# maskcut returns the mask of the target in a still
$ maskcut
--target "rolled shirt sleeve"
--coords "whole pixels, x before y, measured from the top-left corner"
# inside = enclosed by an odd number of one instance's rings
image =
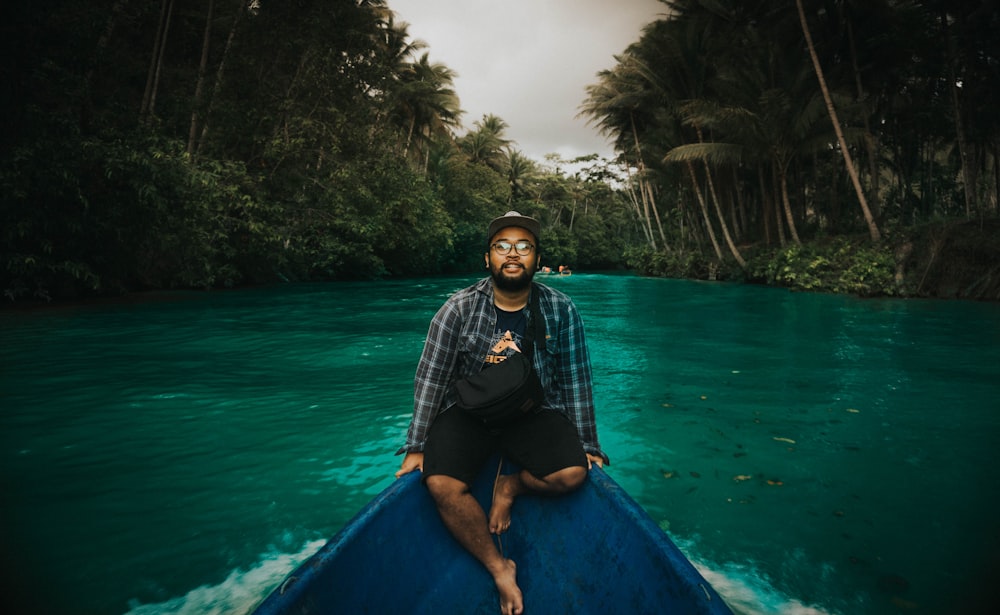
[[[439,411],[446,408],[458,356],[461,319],[455,302],[449,300],[441,307],[432,320],[416,372],[414,383],[414,412],[408,431],[405,446],[398,452],[413,452],[422,451],[431,424]]]
[[[554,362],[553,374],[555,381],[552,385],[558,392],[555,409],[564,413],[576,426],[580,440],[586,452],[600,456],[609,464],[608,457],[602,450],[598,441],[593,393],[592,370],[583,322],[576,307],[567,296],[556,291],[551,291],[552,309],[544,312],[556,315],[556,335],[558,347],[548,358]]]

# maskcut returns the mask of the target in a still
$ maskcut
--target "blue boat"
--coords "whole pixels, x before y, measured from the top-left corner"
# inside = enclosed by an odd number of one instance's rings
[[[572,494],[551,498],[520,496],[514,505],[511,528],[502,536],[502,552],[517,563],[518,583],[524,594],[525,613],[647,613],[732,615],[729,607],[643,509],[603,470],[595,466],[585,484]],[[401,477],[370,502],[337,535],[290,574],[256,609],[256,615],[368,613],[479,613],[495,615],[499,612],[499,598],[492,580],[483,567],[455,542],[443,525],[427,490],[420,483],[418,471]],[[486,468],[473,486],[473,493],[488,511],[496,467]]]

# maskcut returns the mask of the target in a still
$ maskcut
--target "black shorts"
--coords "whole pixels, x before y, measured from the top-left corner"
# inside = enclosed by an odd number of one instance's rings
[[[542,478],[561,469],[575,466],[588,467],[588,461],[574,425],[560,412],[548,410],[528,415],[501,429],[491,430],[480,421],[458,408],[452,408],[437,416],[431,426],[424,449],[423,476],[446,475],[471,485],[487,460],[497,452],[537,477]]]

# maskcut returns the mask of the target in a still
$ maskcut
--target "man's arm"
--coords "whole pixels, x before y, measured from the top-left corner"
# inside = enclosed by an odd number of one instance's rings
[[[601,449],[598,441],[593,394],[591,363],[582,320],[571,300],[563,309],[565,317],[560,328],[560,354],[558,362],[559,376],[568,415],[576,425],[581,442],[591,461],[601,460],[600,466],[610,461]]]
[[[448,301],[437,313],[431,321],[421,357],[418,363],[414,381],[414,409],[405,444],[396,454],[421,452],[432,422],[442,407],[454,372],[457,359],[459,334],[459,318],[458,311],[452,303]]]

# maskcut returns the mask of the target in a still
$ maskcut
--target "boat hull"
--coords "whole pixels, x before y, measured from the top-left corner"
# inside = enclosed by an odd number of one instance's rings
[[[522,495],[515,504],[510,530],[503,535],[502,550],[518,565],[518,582],[524,594],[526,613],[631,613],[730,614],[729,608],[653,520],[602,470],[595,466],[583,488],[556,499]],[[287,577],[256,609],[257,615],[356,613],[498,613],[498,596],[492,581],[484,568],[457,544],[444,527],[431,499],[415,472],[398,479],[359,513],[343,530]],[[474,485],[473,493],[488,511],[496,465],[486,469]]]

